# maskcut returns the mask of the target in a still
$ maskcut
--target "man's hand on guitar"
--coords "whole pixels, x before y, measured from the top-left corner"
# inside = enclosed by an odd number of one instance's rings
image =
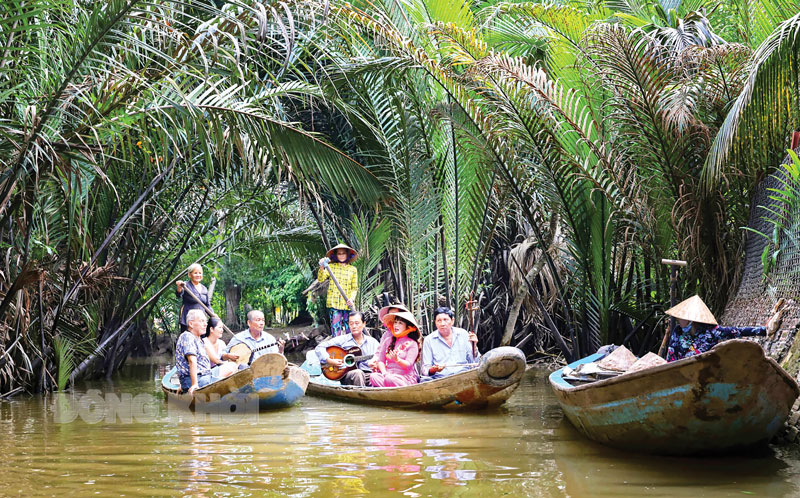
[[[283,354],[284,351],[285,341],[283,338],[278,338],[277,341],[278,348],[280,353]]]
[[[326,360],[326,363],[333,366],[340,367],[343,365],[343,359],[333,358],[328,358],[328,360]]]

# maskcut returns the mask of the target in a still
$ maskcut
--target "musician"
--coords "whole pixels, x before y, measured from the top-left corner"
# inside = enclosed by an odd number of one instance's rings
[[[409,312],[387,313],[384,317],[384,324],[392,328],[392,340],[387,344],[380,344],[375,357],[376,370],[370,375],[370,384],[374,387],[393,387],[410,385],[418,383],[418,376],[414,367],[419,353],[420,329],[413,314]]]
[[[193,309],[203,310],[203,306],[197,302],[196,298],[211,311],[210,299],[215,285],[215,280],[212,281],[210,289],[205,287],[201,282],[203,278],[203,271],[202,266],[196,263],[189,266],[188,271],[189,281],[176,280],[176,293],[177,297],[182,299],[179,322],[181,332],[187,331],[187,326],[186,317],[188,312]],[[187,293],[192,293],[195,297]]]
[[[361,351],[361,355],[374,355],[378,347],[378,340],[363,333],[365,324],[362,312],[358,311],[351,311],[348,320],[350,333],[331,338],[319,344],[315,349],[320,361],[324,365],[342,366],[343,359],[331,358],[326,349],[331,346],[337,346],[345,350],[349,350],[358,347]],[[341,385],[351,385],[363,387],[368,385],[371,369],[366,360],[358,362],[357,368],[351,370],[344,375],[340,381]]]
[[[225,349],[225,353],[230,353],[232,347],[242,343],[246,344],[253,352],[250,360],[251,362],[262,355],[268,353],[283,353],[285,341],[281,339],[276,340],[271,334],[264,332],[265,322],[265,318],[263,312],[256,310],[251,310],[247,315],[248,330],[243,331],[235,334]],[[273,346],[257,351],[257,348],[268,345],[273,343]]]
[[[454,312],[449,307],[441,307],[436,309],[434,317],[437,331],[426,337],[423,346],[422,374],[422,381],[431,380],[446,377],[473,368],[473,364],[478,362],[481,356],[477,346],[477,338],[476,334],[457,327],[453,327],[454,319]]]
[[[385,316],[390,313],[404,312],[411,313],[411,312],[403,303],[399,303],[381,308],[378,313],[378,319],[380,323],[384,325],[385,330],[379,340],[379,351],[387,349],[389,344],[393,338],[393,321],[384,321]],[[369,361],[370,366],[374,371],[378,355]]]
[[[334,337],[349,333],[349,314],[354,308],[354,300],[358,290],[358,275],[357,270],[352,264],[357,257],[356,250],[344,244],[339,244],[328,251],[326,256],[330,261],[329,268],[344,292],[348,297],[347,302],[334,285],[329,286],[325,305],[329,308],[329,315],[331,323],[331,335]],[[318,282],[323,282],[331,277],[323,265],[325,258],[322,258],[319,262]]]
[[[207,321],[205,313],[201,310],[195,309],[188,311],[186,318],[187,322],[187,329],[179,337],[175,349],[175,360],[178,371],[182,391],[191,394],[197,389],[211,383],[215,380],[211,372],[211,364],[200,336],[205,332]]]

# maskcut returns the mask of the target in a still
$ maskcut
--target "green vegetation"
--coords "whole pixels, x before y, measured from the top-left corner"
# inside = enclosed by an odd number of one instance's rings
[[[581,356],[604,342],[619,342],[641,322],[647,323],[630,339],[635,350],[651,349],[660,334],[649,311],[668,300],[668,273],[658,262],[664,257],[689,260],[683,295],[698,291],[715,311],[721,310],[738,281],[751,194],[762,175],[778,166],[800,121],[799,4],[798,0],[531,2],[456,2],[444,0],[299,2],[127,0],[100,2],[6,0],[0,7],[0,246],[0,392],[61,388],[64,375],[111,374],[128,357],[134,332],[148,331],[153,320],[175,328],[174,282],[194,260],[219,278],[215,304],[229,323],[240,325],[245,307],[303,309],[300,291],[310,283],[324,249],[343,241],[361,251],[359,308],[375,307],[378,294],[388,292],[412,307],[430,330],[430,312],[441,302],[452,304],[465,324],[464,304],[472,295],[480,304],[481,348],[499,345],[516,292],[528,293],[509,339],[530,353],[557,348],[567,357]]]

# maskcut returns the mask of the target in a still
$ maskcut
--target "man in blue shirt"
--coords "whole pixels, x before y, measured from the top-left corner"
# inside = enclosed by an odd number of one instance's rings
[[[205,332],[207,321],[205,313],[198,309],[188,310],[186,317],[187,330],[181,333],[175,347],[175,359],[180,381],[182,392],[193,394],[195,390],[208,384],[214,380],[211,371],[210,361],[200,337]]]
[[[226,347],[225,352],[229,353],[232,347],[242,343],[246,344],[252,352],[250,362],[264,354],[269,353],[283,353],[285,340],[281,339],[276,340],[271,334],[264,332],[265,324],[265,318],[263,313],[258,310],[251,310],[247,315],[248,330],[237,333]]]
[[[446,377],[473,368],[480,359],[480,354],[477,348],[477,335],[468,331],[453,326],[454,313],[449,307],[439,307],[435,312],[434,317],[437,331],[425,337],[423,345],[422,370],[422,381],[431,380]]]
[[[374,355],[377,350],[379,344],[377,340],[363,333],[365,325],[363,315],[360,311],[351,311],[348,320],[350,333],[331,338],[319,344],[315,349],[317,355],[323,367],[332,365],[341,367],[343,363],[342,359],[331,358],[326,349],[331,346],[337,346],[345,350],[357,347],[362,351],[360,355]],[[357,367],[345,374],[340,381],[342,385],[351,385],[363,387],[367,385],[371,371],[366,359],[358,362]]]

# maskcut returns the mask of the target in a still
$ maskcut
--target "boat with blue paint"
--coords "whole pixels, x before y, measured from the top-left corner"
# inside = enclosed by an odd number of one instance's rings
[[[783,427],[792,406],[800,393],[797,382],[772,359],[767,357],[759,344],[744,340],[729,340],[721,343],[705,353],[647,369],[589,383],[574,385],[565,379],[564,368],[554,371],[549,378],[552,388],[565,415],[574,426],[587,437],[598,442],[623,449],[666,455],[714,454],[766,444]],[[601,360],[603,354],[595,354],[572,363],[568,367],[574,371],[579,365]]]
[[[249,367],[238,371],[230,376],[207,385],[190,394],[181,392],[176,368],[172,368],[162,379],[161,386],[168,403],[173,403],[194,411],[207,412],[244,413],[289,406],[305,395],[309,380],[309,374],[295,365],[289,364],[283,354],[269,353],[260,356],[253,361]]]

